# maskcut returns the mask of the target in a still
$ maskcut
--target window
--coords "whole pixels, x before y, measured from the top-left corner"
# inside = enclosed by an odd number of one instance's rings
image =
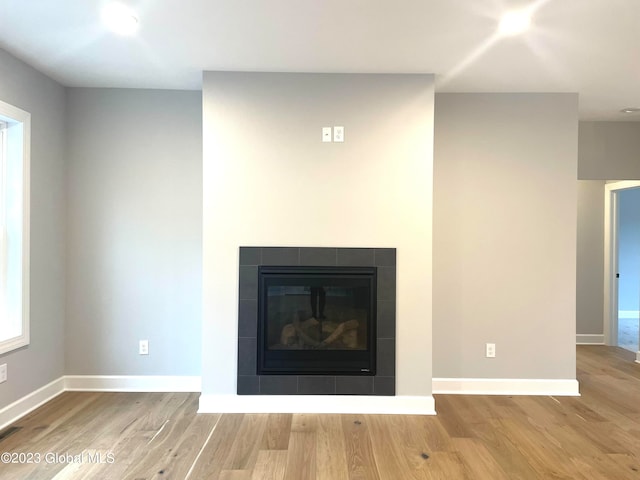
[[[22,110],[0,101],[0,354],[16,349],[29,344],[29,218],[30,114]]]

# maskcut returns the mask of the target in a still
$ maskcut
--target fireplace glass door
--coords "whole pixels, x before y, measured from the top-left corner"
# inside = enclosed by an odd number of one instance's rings
[[[310,267],[260,266],[258,288],[258,357],[257,374],[262,375],[268,374],[349,375],[375,375],[376,287],[376,267]]]

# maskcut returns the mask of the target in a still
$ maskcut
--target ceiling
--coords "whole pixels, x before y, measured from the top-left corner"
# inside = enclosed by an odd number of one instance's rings
[[[140,25],[136,36],[124,37],[109,33],[100,23],[100,11],[106,0],[0,0],[0,46],[66,86],[189,89],[201,89],[202,70],[246,71],[406,73],[435,73],[438,92],[579,92],[582,120],[640,120],[640,113],[627,115],[618,112],[625,107],[640,107],[640,2],[636,0],[540,0],[536,1],[488,0],[122,0],[136,10]],[[504,10],[531,4],[535,10],[532,28],[522,36],[501,38],[496,35],[497,22]]]

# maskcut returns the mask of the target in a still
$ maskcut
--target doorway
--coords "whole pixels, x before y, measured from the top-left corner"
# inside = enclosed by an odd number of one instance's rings
[[[622,190],[618,192],[618,233],[617,237],[618,249],[618,346],[635,352],[639,351],[640,275],[640,187],[635,187]]]
[[[639,338],[640,282],[640,181],[625,181],[605,184],[605,342],[609,345],[616,345],[635,352],[640,362]]]

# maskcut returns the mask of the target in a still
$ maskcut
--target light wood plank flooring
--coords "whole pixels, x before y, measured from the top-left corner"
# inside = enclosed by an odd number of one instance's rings
[[[0,440],[0,452],[40,455],[38,464],[0,464],[0,479],[125,479],[129,480],[158,479],[320,479],[324,480],[379,479],[640,479],[640,365],[633,362],[634,354],[616,347],[577,347],[577,361],[582,397],[436,396],[437,416],[238,414],[196,415],[198,394],[116,393],[65,393],[16,423]]]

